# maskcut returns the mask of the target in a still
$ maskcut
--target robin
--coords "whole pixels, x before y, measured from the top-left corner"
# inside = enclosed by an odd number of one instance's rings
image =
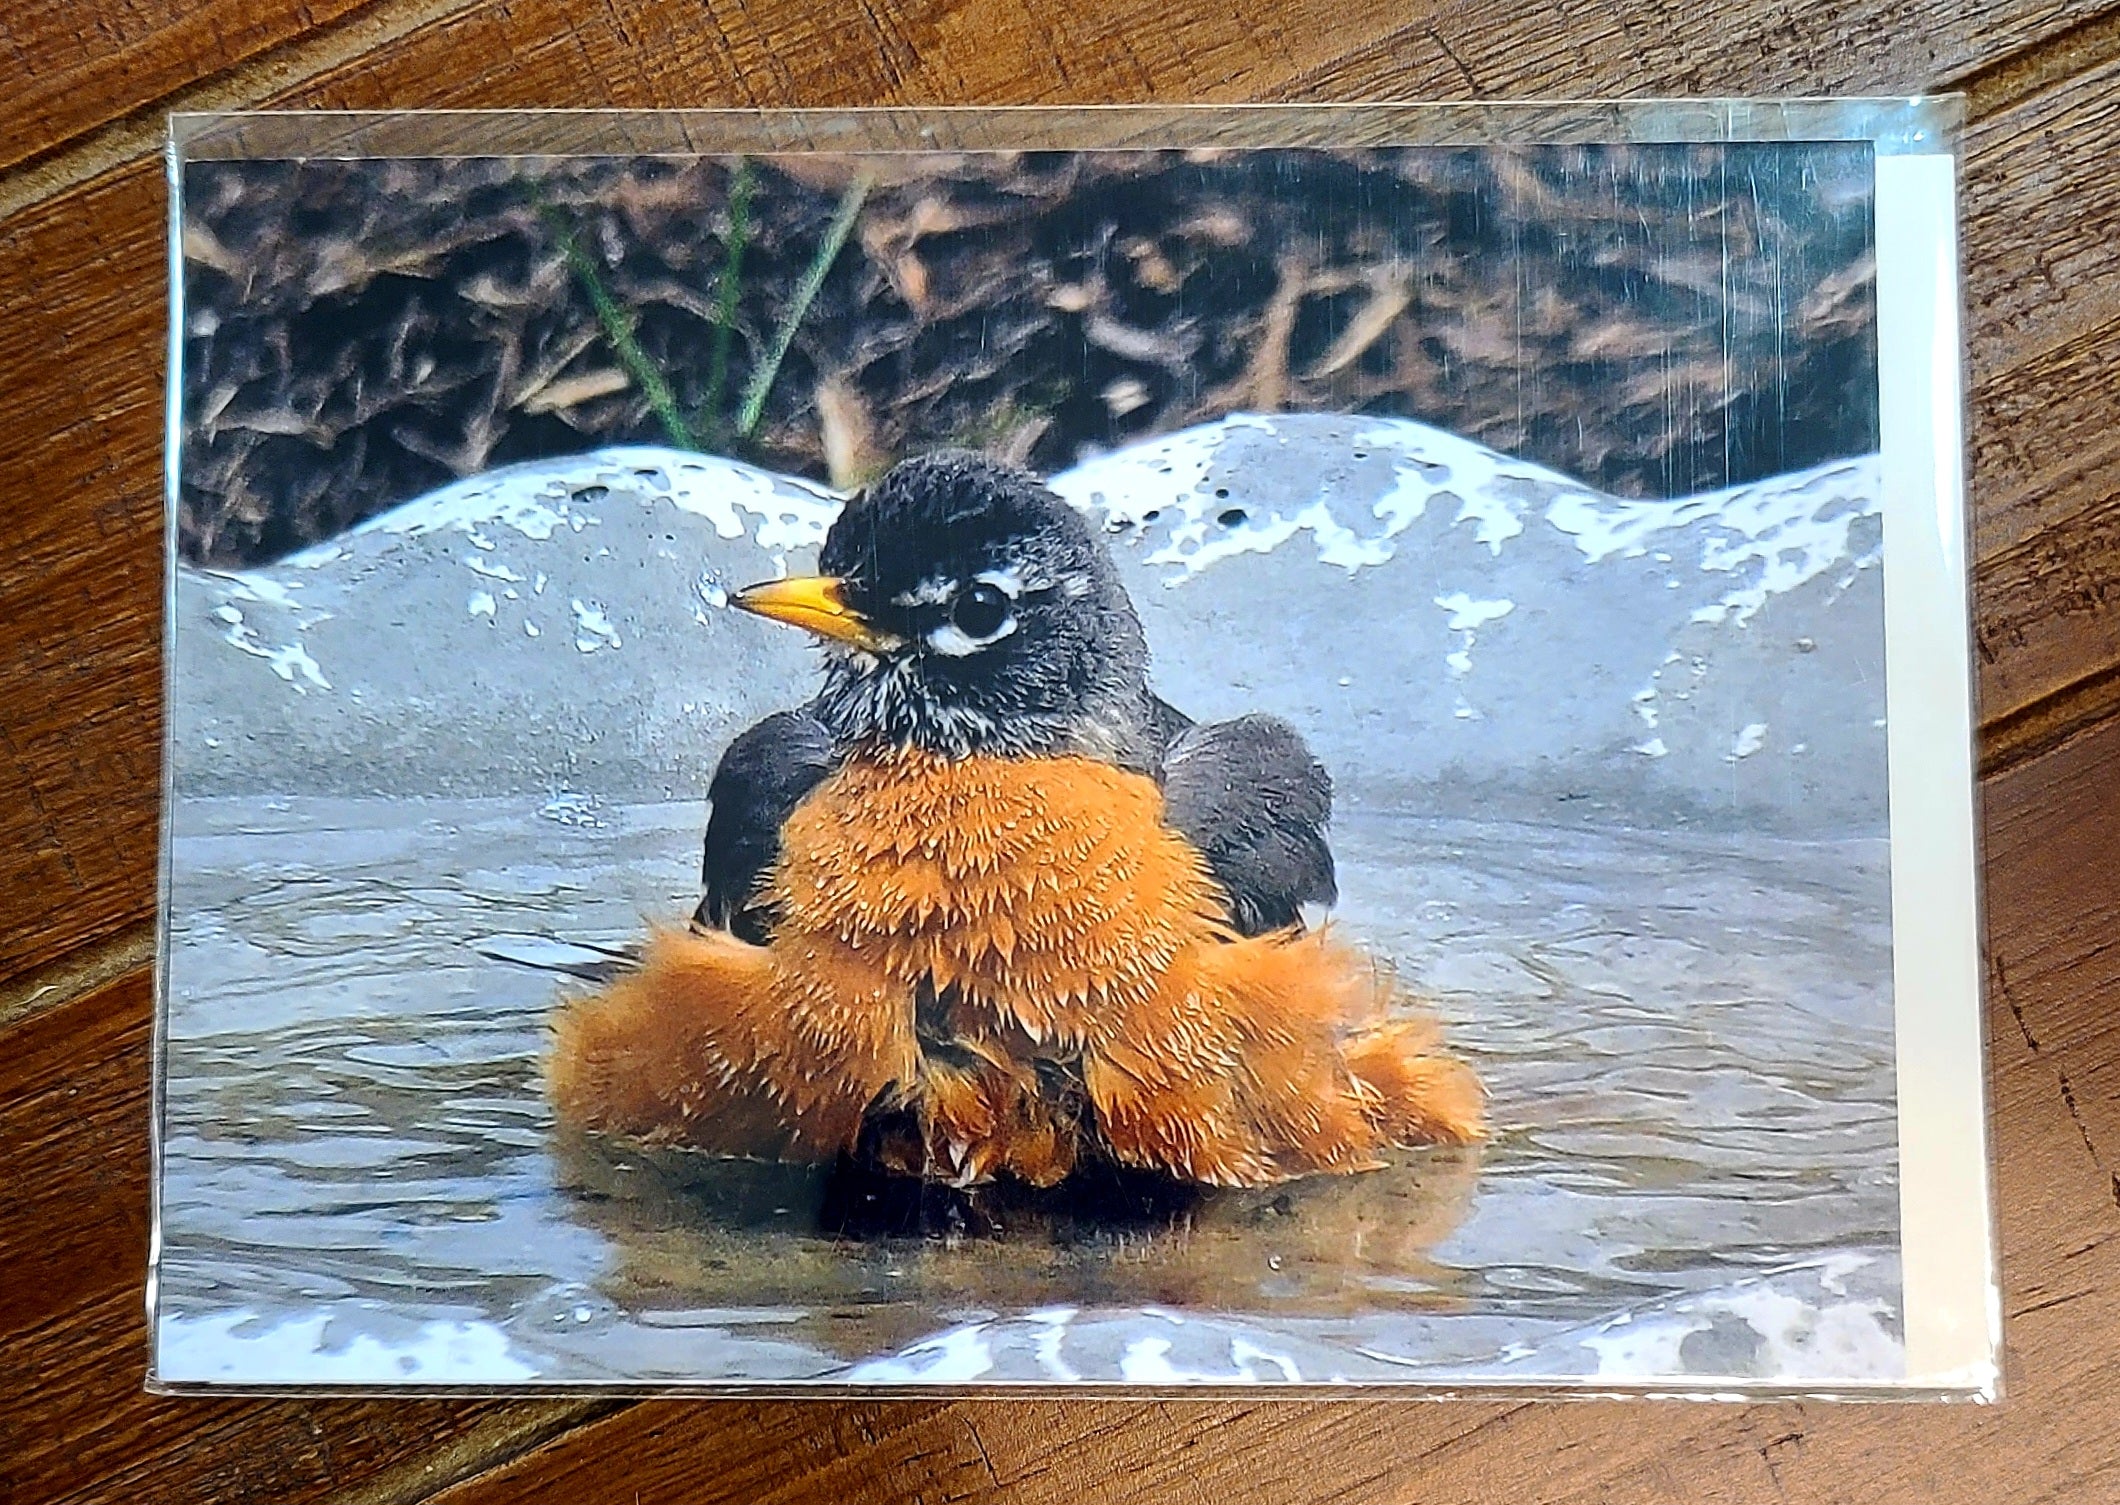
[[[1263,714],[1198,726],[1151,692],[1144,632],[1101,535],[1031,474],[963,451],[908,460],[849,502],[824,541],[819,574],[748,587],[731,604],[813,633],[824,647],[823,685],[807,706],[770,715],[733,741],[710,784],[701,904],[691,926],[654,935],[638,969],[558,1012],[548,1078],[562,1120],[582,1129],[733,1155],[823,1163],[854,1156],[885,1171],[964,1188],[1003,1178],[1052,1187],[1089,1162],[1199,1185],[1248,1187],[1378,1166],[1385,1147],[1476,1140],[1483,1094],[1469,1067],[1440,1050],[1430,1021],[1389,1012],[1393,989],[1384,972],[1303,911],[1335,900],[1328,776],[1290,725]]]

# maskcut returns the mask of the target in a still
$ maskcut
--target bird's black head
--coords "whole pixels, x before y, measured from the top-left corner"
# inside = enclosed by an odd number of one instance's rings
[[[914,746],[949,756],[1082,754],[1127,766],[1148,766],[1147,650],[1139,623],[1103,541],[1077,512],[1027,472],[963,451],[942,451],[904,462],[850,501],[826,537],[818,577],[772,582],[740,592],[733,604],[814,631],[828,648],[826,679],[814,709],[842,745]]]

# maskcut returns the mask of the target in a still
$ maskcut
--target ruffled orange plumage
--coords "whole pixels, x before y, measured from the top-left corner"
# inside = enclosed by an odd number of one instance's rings
[[[1390,977],[1328,930],[1239,937],[1201,855],[1166,823],[1155,781],[1084,757],[948,758],[909,749],[852,757],[796,807],[766,881],[776,923],[764,947],[719,932],[665,931],[652,938],[641,969],[557,1014],[548,1079],[561,1119],[582,1129],[733,1155],[824,1162],[853,1151],[880,1114],[913,1127],[871,1148],[888,1168],[964,1186],[1006,1175],[1038,1187],[1062,1181],[1086,1154],[1196,1184],[1256,1187],[1315,1173],[1370,1169],[1391,1145],[1470,1142],[1481,1135],[1482,1090],[1469,1066],[1442,1051],[1432,1022],[1395,1007]]]

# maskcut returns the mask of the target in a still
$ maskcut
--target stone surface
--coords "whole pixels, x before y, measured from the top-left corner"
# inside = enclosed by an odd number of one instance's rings
[[[1871,456],[1682,501],[1624,501],[1416,422],[1319,415],[1239,416],[1112,453],[1052,478],[1055,488],[1104,524],[1147,625],[1159,690],[1196,717],[1269,709],[1294,720],[1335,773],[1344,799],[1443,810],[1470,796],[1587,802],[1648,823],[1732,818],[1800,830],[1882,826],[1885,782],[1879,469]],[[715,457],[633,447],[491,472],[414,501],[325,546],[240,576],[180,569],[174,589],[172,745],[178,793],[482,794],[625,799],[698,797],[726,740],[754,718],[808,695],[815,667],[799,635],[725,608],[727,589],[809,565],[838,499],[802,482]]]

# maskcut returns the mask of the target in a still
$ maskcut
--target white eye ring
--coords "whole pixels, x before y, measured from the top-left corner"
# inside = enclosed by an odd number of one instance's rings
[[[1012,601],[1018,599],[1026,590],[1039,588],[1036,583],[1027,581],[1019,571],[1013,568],[980,571],[973,578],[975,582],[989,585],[999,590]]]
[[[1012,634],[1017,629],[1017,619],[1012,613],[994,633],[984,638],[975,639],[967,635],[953,622],[946,622],[931,630],[925,638],[929,646],[945,656],[964,657],[976,652]]]

